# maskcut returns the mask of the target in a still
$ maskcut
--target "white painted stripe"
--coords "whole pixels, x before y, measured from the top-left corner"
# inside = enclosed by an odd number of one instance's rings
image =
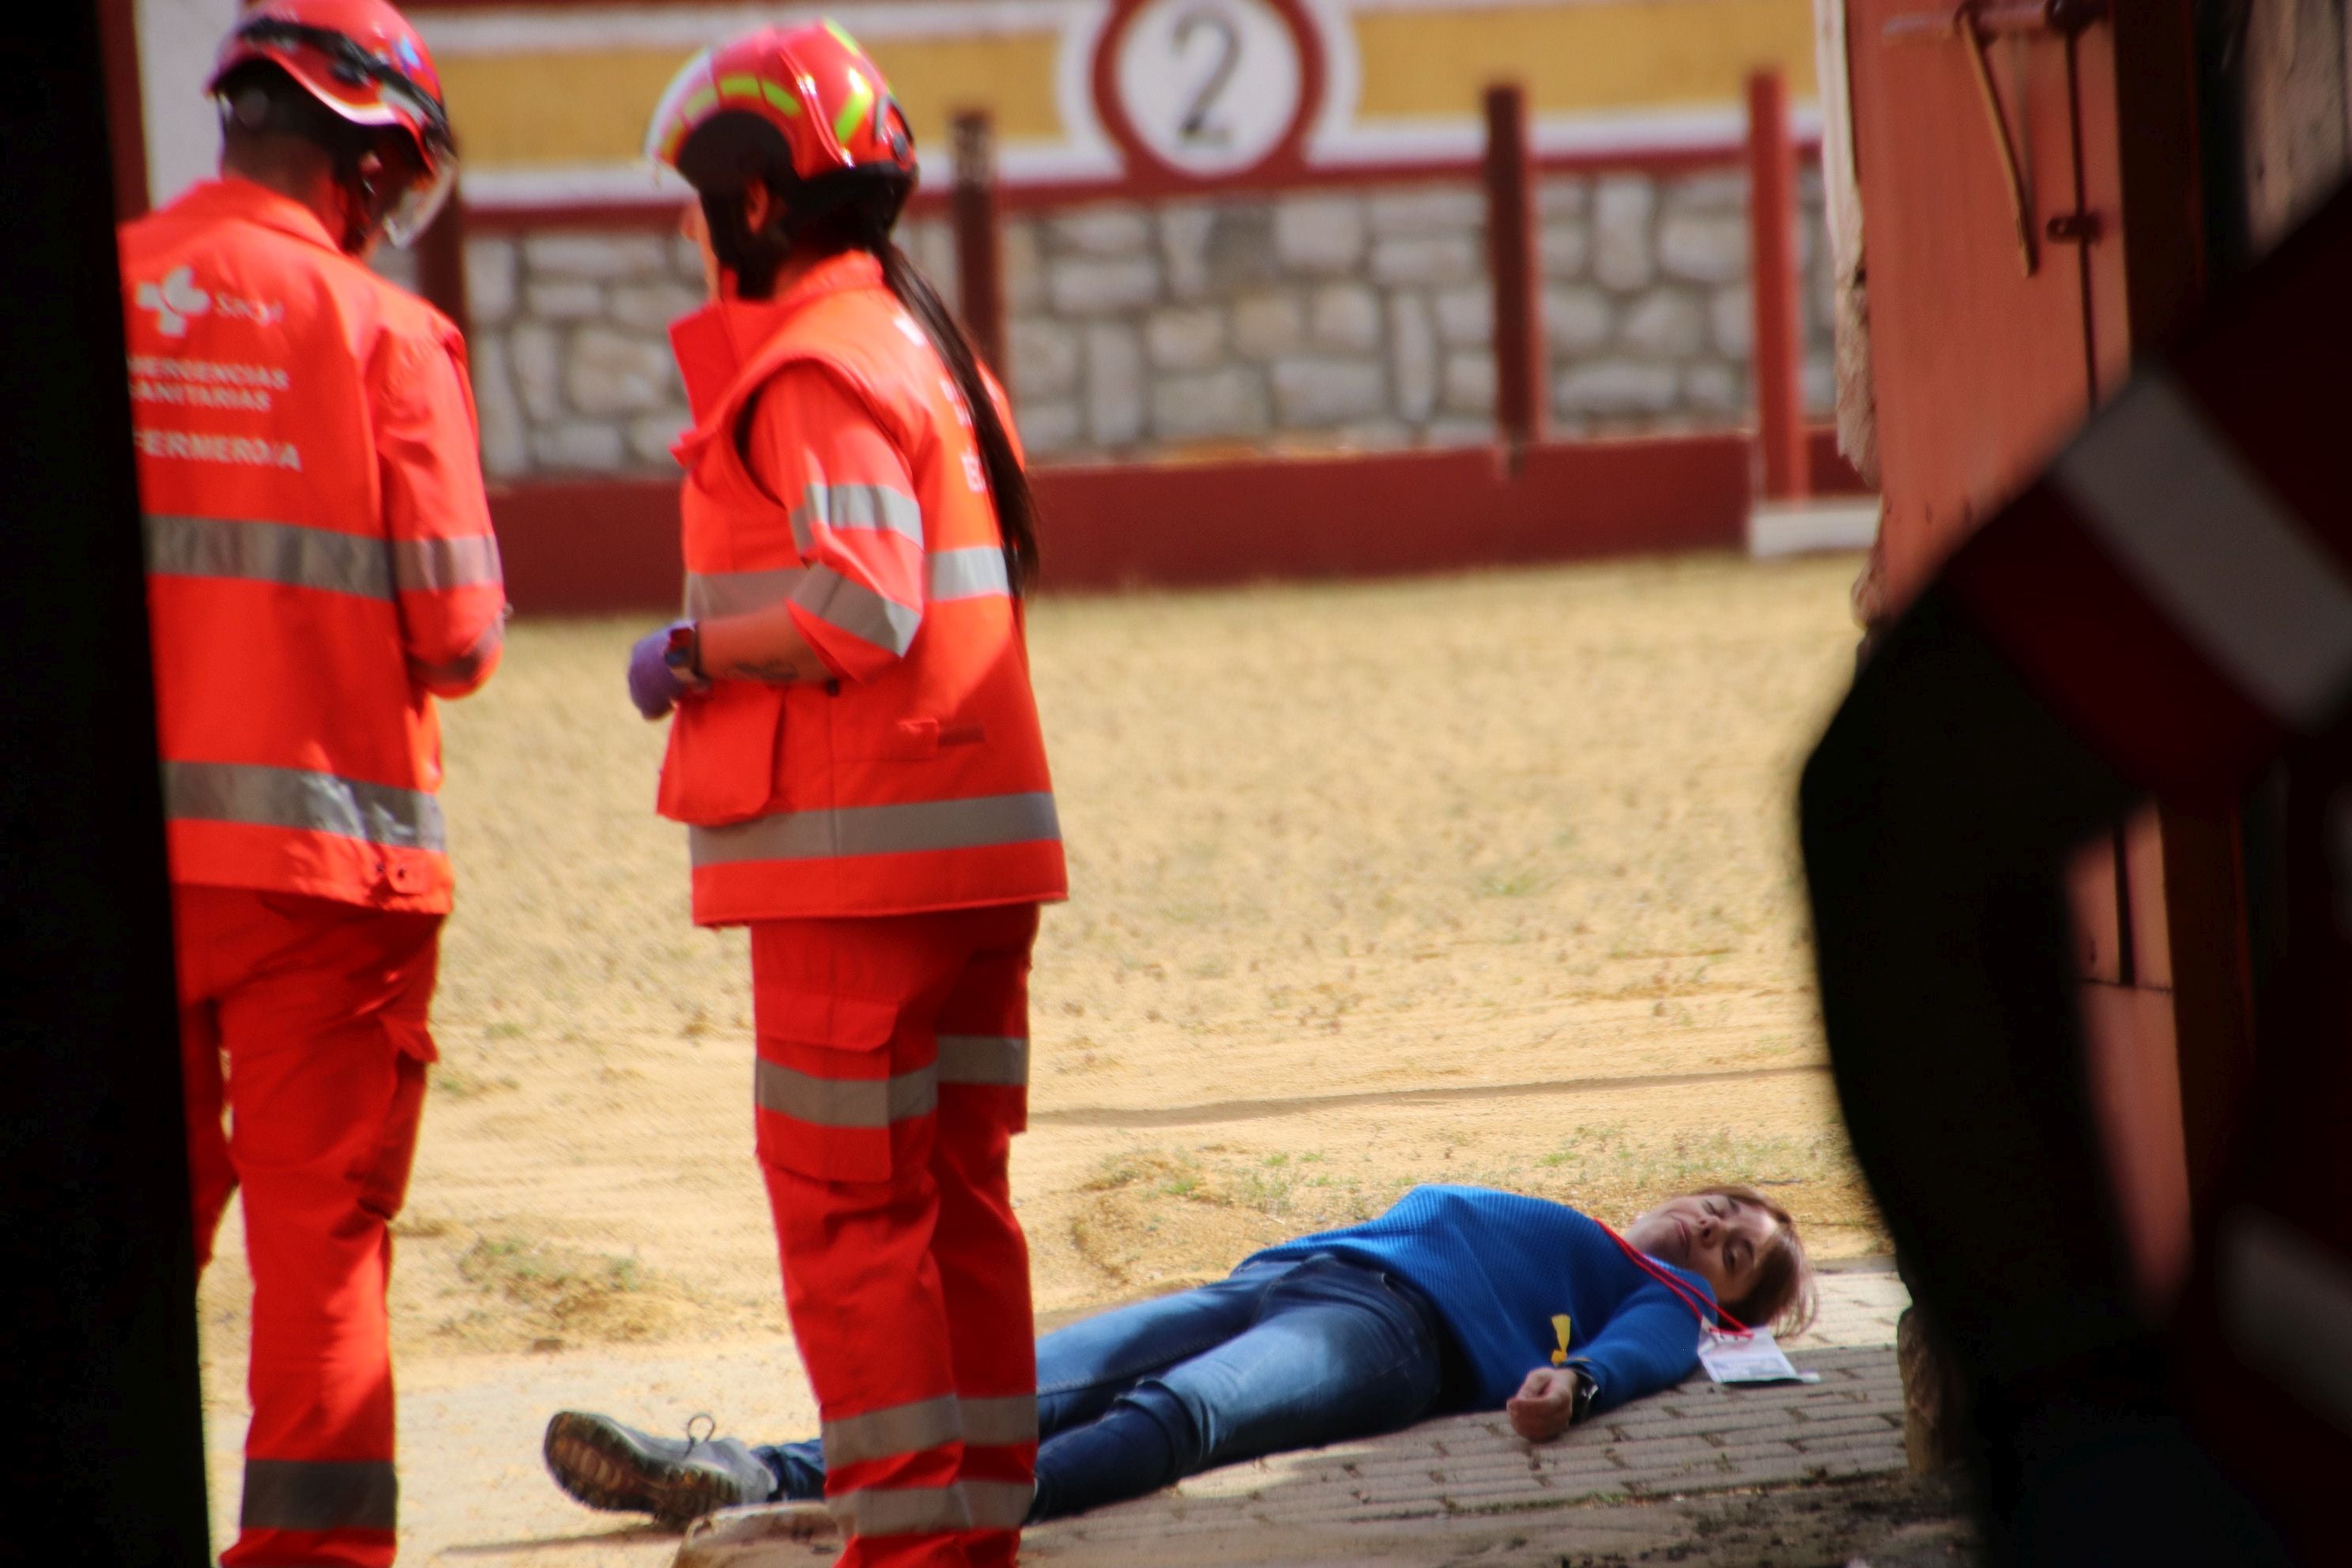
[[[1343,132],[1355,120],[1360,105],[1362,84],[1361,62],[1357,33],[1350,18],[1349,0],[1302,0],[1305,11],[1320,37],[1324,54],[1324,93],[1316,120],[1309,125],[1301,151],[1312,161],[1314,151],[1327,137]]]
[[[1877,536],[1882,510],[1878,498],[1813,499],[1798,502],[1757,502],[1749,510],[1746,528],[1748,554],[1759,559],[1824,551],[1856,551],[1868,549]]]
[[[2059,457],[2052,480],[2109,547],[2119,565],[2248,696],[2288,724],[2313,729],[2330,716],[2352,678],[2352,584],[2224,437],[2213,429],[2164,373],[2142,374]]]
[[[2220,1228],[2218,1280],[2223,1331],[2232,1349],[2313,1411],[2352,1434],[2352,1268],[2280,1218],[2258,1209],[2242,1208],[2225,1216]]]
[[[1008,165],[1000,153],[1000,177],[1010,184],[1036,179],[1118,179],[1125,169],[1125,154],[1111,138],[1100,116],[1093,86],[1093,63],[1103,31],[1109,24],[1112,6],[1097,3],[1082,12],[1061,34],[1055,62],[1055,100],[1067,140],[1055,144],[1074,165],[1063,174],[1034,174]],[[1080,166],[1107,172],[1097,175],[1079,172]]]
[[[670,169],[639,160],[622,163],[587,163],[495,166],[469,165],[460,175],[459,195],[469,208],[490,209],[580,205],[676,209],[692,195],[691,187]]]
[[[462,197],[468,206],[488,211],[577,205],[674,209],[690,195],[690,188],[671,171],[639,161],[468,167],[462,176]],[[1051,142],[1009,142],[999,147],[999,175],[1008,184],[1115,183],[1121,178],[1122,165],[1106,139],[1098,149]],[[942,146],[917,151],[923,188],[941,189],[953,178],[951,152]]]
[[[1529,137],[1537,157],[1631,157],[1660,152],[1719,152],[1731,159],[1746,143],[1745,112],[1739,105],[1716,107],[1534,116]],[[1388,163],[1474,164],[1484,155],[1484,120],[1467,113],[1461,115],[1379,118],[1318,127],[1307,147],[1309,164],[1338,167]],[[1791,135],[1802,139],[1819,135],[1822,117],[1817,102],[1791,108]]]

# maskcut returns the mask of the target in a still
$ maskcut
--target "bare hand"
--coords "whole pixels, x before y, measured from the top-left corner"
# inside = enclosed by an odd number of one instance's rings
[[[1559,1436],[1572,1423],[1579,1375],[1570,1368],[1539,1367],[1528,1373],[1517,1394],[1507,1403],[1507,1413],[1515,1432],[1528,1442],[1545,1442]]]

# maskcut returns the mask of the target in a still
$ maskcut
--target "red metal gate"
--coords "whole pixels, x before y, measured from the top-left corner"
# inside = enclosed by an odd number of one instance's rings
[[[1885,510],[1882,547],[1889,603],[1899,605],[2126,375],[2131,360],[2195,301],[2202,273],[2189,7],[2185,0],[1927,3],[1917,0],[1846,0],[1848,52]],[[2168,1297],[2186,1263],[2190,1207],[2215,1163],[2247,1038],[2236,838],[2229,816],[2165,804],[2082,856],[2073,876],[2093,1079],[2124,1199],[2124,1220],[2151,1306]]]

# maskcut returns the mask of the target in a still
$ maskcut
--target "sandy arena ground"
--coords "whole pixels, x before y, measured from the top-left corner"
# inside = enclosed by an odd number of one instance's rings
[[[1821,1256],[1884,1251],[1823,1072],[1790,805],[1796,769],[1851,674],[1850,557],[1765,564],[1714,556],[1402,583],[1039,602],[1032,623],[1036,676],[1071,861],[1073,900],[1047,911],[1034,973],[1033,1121],[1014,1163],[1042,1312],[1055,1318],[1220,1274],[1254,1246],[1370,1215],[1420,1181],[1476,1181],[1568,1199],[1613,1220],[1700,1181],[1756,1179],[1789,1204]],[[750,1153],[751,1018],[744,938],[689,925],[682,831],[650,812],[663,733],[628,710],[619,673],[636,620],[520,623],[497,680],[446,713],[447,807],[461,882],[436,1014],[442,1057],[401,1239],[392,1301],[404,1390],[462,1388],[530,1352],[661,1357],[783,1332],[772,1234]],[[202,1293],[211,1423],[239,1428],[247,1281],[234,1216]],[[814,1419],[782,1351],[779,1386],[736,1397],[763,1419]],[[724,1388],[677,1395],[739,1427]],[[233,1521],[233,1467],[214,1511]]]

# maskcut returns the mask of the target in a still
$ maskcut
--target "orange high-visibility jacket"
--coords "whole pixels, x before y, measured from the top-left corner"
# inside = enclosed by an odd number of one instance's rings
[[[462,695],[488,677],[499,649],[506,600],[480,474],[462,338],[446,318],[342,255],[308,208],[247,181],[207,182],[121,231],[120,240],[172,874],[175,882],[301,893],[392,910],[437,913],[450,909],[452,882],[439,805],[439,736],[432,694]]]
[[[681,502],[688,616],[732,615],[782,602],[835,679],[784,685],[727,679],[680,704],[672,723],[658,803],[662,814],[691,826],[694,917],[700,924],[912,912],[1059,899],[1066,893],[1064,858],[1018,611],[968,412],[936,351],[888,289],[873,256],[855,251],[827,260],[772,302],[721,301],[679,322],[672,333],[698,423],[677,449],[688,471]]]

